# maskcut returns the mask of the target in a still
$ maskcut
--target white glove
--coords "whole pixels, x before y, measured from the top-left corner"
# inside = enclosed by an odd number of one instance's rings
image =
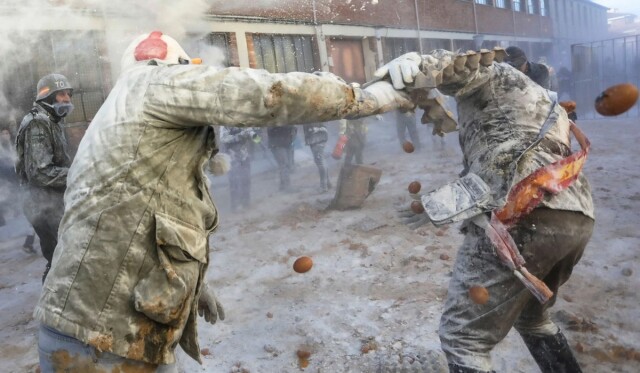
[[[398,57],[377,70],[374,74],[374,76],[381,79],[389,75],[394,88],[399,89],[405,88],[406,84],[412,83],[414,82],[414,78],[420,71],[420,65],[422,62],[422,58],[417,52],[411,52]]]
[[[384,112],[399,109],[410,110],[414,108],[415,104],[410,99],[410,98],[406,92],[397,90],[389,83],[385,81],[378,81],[365,88],[363,91],[374,97],[380,112]]]
[[[224,153],[217,153],[209,162],[209,170],[213,175],[218,176],[226,174],[231,168],[231,159],[229,155]]]
[[[213,324],[217,323],[218,318],[221,321],[225,319],[225,313],[224,309],[222,305],[217,299],[214,292],[209,287],[207,283],[204,283],[201,290],[200,297],[198,303],[198,312],[199,316],[204,317],[206,322]]]

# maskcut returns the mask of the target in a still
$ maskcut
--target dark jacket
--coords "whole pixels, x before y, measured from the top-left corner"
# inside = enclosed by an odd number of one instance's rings
[[[67,176],[71,161],[67,151],[67,142],[60,122],[37,103],[23,119],[19,128],[16,140],[16,147],[17,159],[15,168],[19,181],[24,187],[26,193],[23,204],[24,213],[32,224],[39,219],[44,218],[56,225],[60,222],[64,209],[63,198],[67,183]]]
[[[67,153],[67,144],[61,124],[55,121],[53,117],[39,104],[35,104],[31,111],[23,119],[19,128],[16,140],[16,150],[18,159],[16,163],[16,171],[21,183],[40,188],[48,188],[60,190],[64,190],[66,186],[67,175],[71,160]]]
[[[551,89],[550,73],[548,68],[544,64],[540,64],[531,62],[527,62],[528,67],[526,73],[528,77],[539,85],[546,89]]]

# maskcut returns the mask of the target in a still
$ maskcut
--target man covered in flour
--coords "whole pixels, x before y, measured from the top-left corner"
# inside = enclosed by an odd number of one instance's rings
[[[579,169],[588,152],[588,142],[548,91],[508,64],[496,62],[504,58],[504,51],[498,50],[459,54],[438,50],[422,56],[412,52],[394,60],[375,74],[381,77],[388,75],[397,89],[412,85],[419,105],[426,109],[424,121],[428,120],[433,99],[428,93],[433,88],[455,97],[458,107],[459,138],[463,154],[463,171],[460,180],[440,190],[450,191],[465,185],[468,196],[486,190],[482,203],[470,204],[465,211],[447,211],[442,221],[456,221],[455,215],[467,217],[462,229],[466,237],[458,252],[439,331],[442,348],[448,359],[450,371],[463,373],[492,371],[490,351],[515,327],[543,372],[581,372],[562,331],[549,318],[548,310],[554,303],[559,287],[568,280],[574,267],[581,257],[593,231],[594,209],[589,184]],[[428,213],[417,214],[410,219],[415,224],[431,220],[443,211],[428,211],[434,204],[446,208],[446,204],[425,195],[421,201]],[[469,296],[471,287],[488,290],[488,299],[480,301]],[[572,132],[584,149],[572,154],[570,139]],[[554,170],[566,171],[567,179],[557,179]]]

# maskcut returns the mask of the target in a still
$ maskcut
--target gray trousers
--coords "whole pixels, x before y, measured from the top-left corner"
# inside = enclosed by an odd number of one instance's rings
[[[363,164],[363,153],[366,143],[366,134],[362,133],[354,133],[348,135],[349,139],[344,149],[345,153],[345,164],[350,164],[354,163],[354,157],[355,159],[355,164]]]
[[[320,184],[321,188],[325,190],[330,188],[331,184],[329,180],[328,168],[326,162],[324,151],[327,142],[320,142],[310,145],[310,147],[314,161],[318,169],[320,178]]]
[[[411,121],[396,121],[396,126],[398,138],[401,147],[407,139],[406,137],[406,132],[408,132],[410,140],[417,150],[421,149],[421,144],[417,127],[414,117]]]
[[[50,189],[27,186],[28,190],[23,202],[23,211],[27,219],[33,227],[40,240],[40,245],[43,256],[47,262],[43,276],[43,282],[47,275],[50,268],[54,251],[57,245],[58,233],[58,228],[64,213],[63,191],[57,191]]]
[[[156,365],[126,358],[106,352],[100,352],[93,347],[67,335],[62,334],[41,324],[38,336],[38,347],[41,373],[68,372],[143,372],[168,373],[177,373],[176,364],[162,365]]]
[[[251,161],[249,157],[244,160],[233,159],[231,163],[231,168],[228,174],[230,187],[230,199],[231,209],[234,210],[240,207],[249,207],[251,200],[250,194],[251,188]]]
[[[501,263],[494,253],[494,248],[482,229],[472,224],[467,228],[464,243],[458,252],[439,329],[440,341],[449,363],[484,371],[491,371],[490,352],[507,334],[513,326],[520,334],[543,336],[556,334],[560,329],[549,319],[548,308],[555,304],[558,288],[568,280],[574,267],[580,259],[593,231],[594,220],[580,213],[576,212],[539,208],[532,212],[510,231],[526,262],[525,267],[533,274],[546,283],[555,296],[542,306],[508,268]],[[468,293],[471,286],[482,286],[489,291],[489,299],[485,305],[475,304],[469,297]]]
[[[292,169],[293,163],[293,145],[286,147],[282,147],[276,146],[270,148],[275,159],[278,165],[279,171],[280,182],[279,187],[280,190],[285,190],[289,189],[291,185],[291,181],[290,177]]]

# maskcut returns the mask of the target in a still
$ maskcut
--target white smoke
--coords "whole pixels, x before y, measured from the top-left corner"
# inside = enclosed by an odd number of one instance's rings
[[[119,63],[122,53],[126,47],[137,35],[155,30],[159,30],[182,42],[186,39],[200,38],[208,34],[205,16],[211,7],[212,1],[202,0],[106,0],[14,0],[0,2],[0,55],[4,57],[0,69],[0,110],[2,118],[13,117],[19,121],[23,113],[10,105],[8,99],[4,94],[8,78],[15,74],[17,66],[31,65],[35,71],[42,71],[49,67],[65,65],[64,57],[55,61],[40,61],[35,59],[36,52],[52,45],[40,45],[48,31],[62,30],[71,31],[64,34],[64,38],[68,40],[85,38],[90,31],[97,31],[104,34],[104,46],[99,46],[100,60],[109,61],[114,79],[118,75]],[[208,45],[200,44],[198,53],[187,50],[193,57],[202,57],[206,53],[205,63],[223,65],[224,61],[220,51],[216,49],[207,49]],[[33,86],[28,93],[24,92],[24,96],[36,94]]]

